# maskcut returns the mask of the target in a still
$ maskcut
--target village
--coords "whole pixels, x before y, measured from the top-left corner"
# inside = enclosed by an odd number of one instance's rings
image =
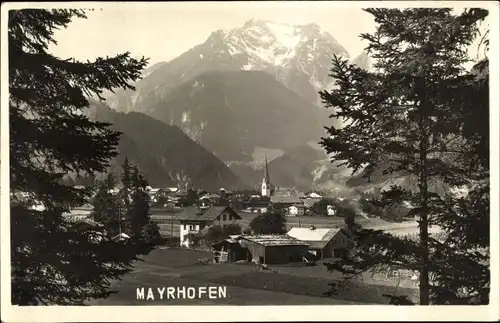
[[[314,192],[305,193],[287,189],[280,189],[271,185],[268,167],[266,162],[260,191],[232,192],[222,188],[216,193],[190,189],[147,187],[151,211],[151,218],[157,223],[164,238],[169,241],[169,245],[187,248],[206,248],[211,246],[209,239],[205,239],[209,229],[215,226],[222,228],[230,226],[240,228],[241,232],[225,237],[225,240],[217,241],[213,244],[214,262],[240,261],[244,260],[260,264],[305,261],[310,258],[328,258],[341,256],[347,252],[348,239],[342,227],[342,215],[336,215],[335,205],[328,203],[332,198],[322,196]],[[311,221],[286,221],[290,230],[285,234],[259,234],[262,232],[253,232],[249,227],[250,222],[258,216],[267,212],[279,213],[288,218],[302,219],[304,216],[317,221],[316,225],[308,223]],[[91,204],[75,210],[68,216],[75,221],[90,221]],[[110,193],[118,194],[119,188]],[[127,236],[123,233],[122,238]]]
[[[333,278],[341,274],[332,270],[334,262],[347,256],[354,246],[346,226],[345,217],[332,201],[345,201],[340,197],[323,196],[315,192],[302,192],[274,187],[270,182],[269,170],[265,167],[260,191],[232,192],[223,188],[216,192],[188,189],[147,187],[150,204],[151,219],[157,223],[165,242],[145,258],[147,271],[140,263],[134,277],[140,274],[149,275],[141,283],[148,283],[156,275],[175,277],[177,282],[182,277],[193,279],[194,272],[209,273],[213,280],[250,289],[259,285],[256,275],[274,272],[275,276],[258,276],[265,280],[258,289],[276,289],[275,292],[282,292],[283,286],[270,287],[269,278],[273,281],[293,277],[300,279],[320,279],[322,283],[315,283],[306,288],[310,297],[325,297],[329,292],[328,286]],[[366,283],[354,285],[357,289],[370,288],[378,291],[371,302],[385,302],[380,293],[386,288],[407,288],[411,294],[416,286],[417,272],[388,271],[377,275],[365,273],[361,275]],[[284,219],[284,230],[278,233],[260,232],[251,223],[262,214],[281,214]],[[354,221],[366,227],[381,228],[393,232],[417,229],[414,223],[392,224],[379,219],[358,215]],[[68,216],[75,221],[92,221],[90,205],[71,211]],[[237,283],[238,279],[225,281],[235,273],[243,277],[250,274],[252,283]],[[127,240],[126,232],[115,238]],[[297,290],[292,295],[300,294],[304,290]],[[116,187],[114,194],[120,192]],[[313,285],[318,286],[312,290]]]

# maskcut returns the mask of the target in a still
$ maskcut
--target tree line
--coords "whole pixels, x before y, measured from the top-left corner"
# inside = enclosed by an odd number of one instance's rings
[[[123,171],[120,177],[121,187],[117,193],[113,191],[118,185],[117,180],[113,173],[108,173],[106,179],[99,184],[96,194],[92,202],[93,209],[91,213],[91,218],[103,226],[108,238],[113,238],[121,234],[126,234],[134,245],[138,247],[139,253],[147,253],[154,247],[162,242],[162,238],[159,232],[159,228],[156,222],[152,221],[150,217],[150,197],[146,190],[148,183],[143,177],[137,167],[129,164],[128,159],[126,157],[122,167]]]
[[[64,185],[61,181],[69,172],[85,176],[105,172],[111,159],[117,155],[116,147],[121,133],[111,130],[108,123],[92,121],[82,112],[89,107],[88,97],[97,97],[102,100],[102,91],[119,88],[134,89],[129,84],[139,79],[143,69],[147,64],[147,58],[134,59],[127,52],[113,57],[98,58],[93,61],[81,61],[56,57],[48,51],[49,44],[56,44],[54,37],[55,30],[67,27],[73,18],[87,18],[83,10],[58,10],[24,9],[9,11],[8,16],[10,182],[11,191],[23,193],[30,197],[20,203],[11,200],[11,300],[13,305],[73,305],[83,304],[88,300],[108,297],[112,292],[110,288],[111,281],[130,271],[138,256],[137,250],[122,242],[105,238],[103,230],[112,231],[112,226],[97,226],[87,223],[68,221],[64,215],[73,205],[83,205],[90,195],[90,189]],[[138,230],[144,219],[130,221],[131,230]],[[102,224],[109,224],[102,213]],[[37,208],[33,205],[44,205]]]
[[[331,75],[337,84],[335,90],[319,92],[327,107],[334,109],[333,117],[344,121],[343,127],[329,127],[321,143],[334,160],[341,162],[366,179],[375,173],[407,177],[417,184],[412,188],[395,185],[381,191],[379,196],[363,200],[364,209],[386,215],[393,207],[406,206],[397,210],[401,219],[417,219],[419,231],[418,239],[400,238],[378,230],[359,229],[355,237],[356,244],[355,253],[349,261],[344,261],[341,271],[348,275],[355,267],[357,275],[367,271],[382,271],[388,268],[419,271],[419,304],[488,304],[490,287],[489,252],[489,140],[488,125],[489,96],[488,57],[476,62],[472,69],[464,66],[473,61],[467,50],[479,35],[480,25],[488,15],[488,10],[473,8],[456,15],[448,8],[380,9],[373,8],[364,10],[372,15],[377,25],[374,34],[362,34],[361,38],[368,43],[367,50],[375,61],[373,70],[369,71],[360,68],[339,57],[334,57]],[[451,188],[466,187],[466,193],[460,196],[449,190],[438,192],[436,182]],[[439,226],[446,238],[436,239],[429,234],[429,226]],[[391,299],[392,304],[409,303],[400,299],[398,295]],[[487,39],[483,44],[487,52],[489,44]]]

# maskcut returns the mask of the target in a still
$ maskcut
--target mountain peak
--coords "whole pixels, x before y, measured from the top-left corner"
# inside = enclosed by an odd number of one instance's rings
[[[327,32],[322,30],[318,24],[312,23],[300,25],[287,23],[279,21],[272,21],[261,19],[252,19],[245,22],[243,26],[227,30],[219,30],[211,35],[211,38],[216,37],[217,41],[222,41],[228,49],[230,56],[241,54],[249,55],[251,59],[247,68],[250,69],[256,65],[260,66],[268,64],[272,66],[285,66],[288,64],[299,64],[298,60],[310,61],[318,58],[318,56],[326,54],[334,54],[349,57],[347,51]],[[214,40],[209,40],[213,44]],[[328,57],[328,62],[332,58]],[[255,59],[259,62],[254,63]]]
[[[158,65],[144,72],[144,78],[135,84],[137,92],[128,91],[125,95],[116,95],[110,98],[110,106],[125,111],[135,110],[150,113],[154,107],[153,102],[161,101],[179,84],[208,71],[253,70],[266,72],[311,103],[318,105],[322,104],[318,91],[332,88],[334,81],[329,74],[331,67],[333,55],[349,58],[348,52],[328,32],[321,29],[317,23],[295,24],[259,19],[251,19],[241,25],[229,30],[216,30],[212,32],[206,41],[188,50],[178,57],[164,64]]]

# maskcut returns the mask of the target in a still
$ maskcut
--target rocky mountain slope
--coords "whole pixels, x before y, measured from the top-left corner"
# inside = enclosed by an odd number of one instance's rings
[[[151,116],[166,123],[179,126],[189,137],[199,143],[225,162],[238,161],[253,161],[252,155],[256,147],[285,150],[308,141],[318,141],[325,132],[323,127],[333,122],[328,118],[329,111],[316,107],[277,81],[269,74],[259,71],[228,71],[224,72],[207,72],[181,84],[166,97],[156,102],[150,113]]]
[[[225,164],[204,148],[192,140],[177,127],[165,124],[160,121],[137,112],[127,113],[118,113],[100,103],[93,101],[89,114],[92,119],[112,123],[112,128],[123,133],[118,147],[119,155],[111,164],[111,170],[118,171],[126,155],[131,163],[138,165],[141,171],[152,186],[160,186],[175,185],[183,188],[190,185],[209,190],[217,190],[222,187],[233,188],[246,188],[245,184],[227,168]]]
[[[149,101],[152,97],[157,101],[164,98],[180,83],[207,71],[244,70],[254,70],[265,71],[274,76],[285,85],[302,96],[311,103],[320,104],[318,91],[329,87],[333,84],[332,79],[328,76],[331,65],[331,60],[334,54],[349,57],[347,51],[328,33],[321,30],[317,24],[297,25],[290,25],[261,20],[249,20],[241,27],[226,31],[220,30],[211,33],[205,42],[189,50],[171,61],[166,63],[162,62],[140,81],[136,83],[137,92],[119,90],[115,95],[110,97],[108,102],[112,108],[122,112],[135,111],[150,113],[152,106]]]

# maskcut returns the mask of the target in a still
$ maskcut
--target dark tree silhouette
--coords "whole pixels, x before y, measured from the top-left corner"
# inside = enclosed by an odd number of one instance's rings
[[[396,237],[380,231],[357,230],[357,255],[350,260],[358,272],[388,268],[415,270],[419,272],[420,305],[439,304],[487,303],[489,290],[489,237],[489,199],[488,134],[485,126],[488,122],[488,89],[487,62],[480,62],[472,72],[463,66],[470,61],[467,48],[477,37],[479,24],[489,13],[484,9],[469,9],[455,16],[450,9],[420,8],[416,9],[365,9],[373,15],[378,26],[374,34],[363,34],[362,38],[369,42],[367,49],[376,61],[373,72],[363,70],[336,56],[331,73],[338,86],[330,92],[322,91],[321,95],[326,105],[335,108],[334,117],[346,121],[343,128],[328,128],[329,137],[322,139],[322,144],[335,161],[339,161],[368,177],[376,172],[409,177],[417,184],[414,190],[398,186],[382,192],[376,206],[382,208],[405,202],[409,207],[406,218],[418,218],[419,234],[417,239]],[[442,183],[448,188],[467,187],[468,191],[462,198],[447,191],[444,196],[434,189],[436,183]],[[441,227],[447,237],[439,240],[431,236],[428,229],[431,225]]]
[[[286,233],[286,217],[278,210],[274,210],[273,212],[269,212],[260,214],[252,220],[249,226],[252,231],[256,234],[281,234]]]
[[[118,278],[129,270],[134,258],[122,244],[107,240],[100,235],[101,228],[91,225],[66,221],[63,215],[70,205],[81,205],[89,194],[89,189],[76,189],[59,183],[63,176],[69,173],[88,174],[106,171],[108,160],[116,155],[115,147],[120,134],[110,130],[107,123],[92,122],[81,112],[88,107],[87,97],[94,96],[100,97],[103,89],[133,88],[127,84],[138,79],[142,70],[148,62],[144,59],[136,60],[127,53],[86,62],[55,57],[48,52],[48,45],[56,42],[53,37],[55,29],[66,28],[73,18],[87,18],[82,10],[55,10],[25,9],[8,11],[9,90],[10,138],[10,187],[13,192],[22,192],[30,198],[11,201],[11,241],[12,303],[17,305],[56,304],[81,304],[89,298],[103,298],[109,295],[110,280]],[[43,208],[32,208],[33,204],[43,205]]]

